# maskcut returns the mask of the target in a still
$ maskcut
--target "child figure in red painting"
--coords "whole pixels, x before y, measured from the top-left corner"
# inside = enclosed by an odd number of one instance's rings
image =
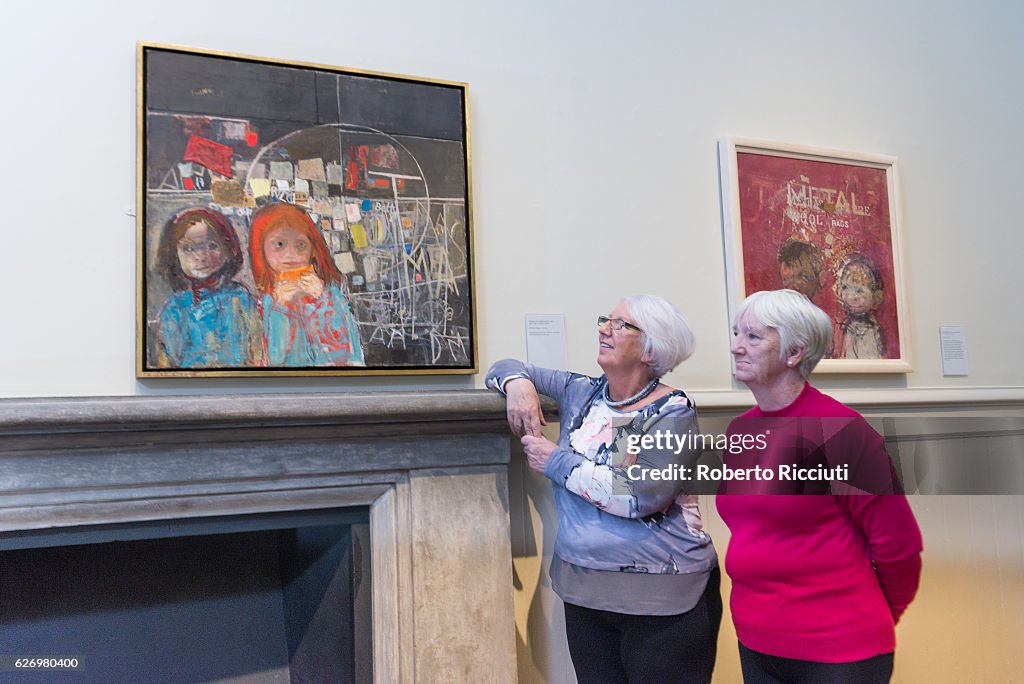
[[[778,254],[779,271],[782,287],[795,290],[813,300],[821,289],[823,284],[822,273],[823,261],[820,249],[812,243],[791,237],[781,245]]]
[[[883,298],[883,285],[881,277],[871,260],[863,254],[855,253],[846,257],[837,272],[836,287],[837,298],[844,311],[845,317],[840,326],[834,348],[838,358],[855,359],[879,359],[886,357],[886,347],[883,331],[872,313],[881,305]]]

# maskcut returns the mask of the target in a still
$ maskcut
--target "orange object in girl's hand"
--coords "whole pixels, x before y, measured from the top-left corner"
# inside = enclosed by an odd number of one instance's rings
[[[297,283],[304,276],[308,274],[316,275],[312,265],[307,265],[301,267],[280,272],[275,276],[275,282],[279,284],[281,283],[290,282]]]

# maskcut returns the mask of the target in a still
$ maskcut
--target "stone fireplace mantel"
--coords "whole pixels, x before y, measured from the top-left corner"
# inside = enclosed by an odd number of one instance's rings
[[[507,482],[509,443],[503,400],[489,391],[459,391],[31,399],[0,399],[0,542],[43,536],[51,544],[83,527],[368,506],[371,546],[374,680],[379,682],[516,681],[516,668]]]

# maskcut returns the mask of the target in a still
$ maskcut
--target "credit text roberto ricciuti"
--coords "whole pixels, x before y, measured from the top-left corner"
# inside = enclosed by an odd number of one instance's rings
[[[807,468],[783,464],[770,468],[759,466],[744,468],[730,468],[726,466],[712,466],[701,464],[691,467],[674,464],[658,469],[646,469],[636,463],[626,469],[627,477],[633,480],[675,481],[771,481],[775,480],[788,481],[846,482],[849,477],[848,465],[829,467],[819,465]]]

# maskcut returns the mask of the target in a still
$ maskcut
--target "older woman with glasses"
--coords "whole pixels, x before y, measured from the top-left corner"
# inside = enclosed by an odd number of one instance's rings
[[[694,336],[684,316],[660,296],[642,295],[623,299],[608,316],[598,316],[598,362],[604,373],[599,377],[543,368],[513,360],[498,361],[487,373],[487,385],[506,394],[510,427],[522,442],[530,467],[551,479],[559,522],[550,572],[553,590],[563,599],[569,648],[579,682],[709,682],[715,661],[717,637],[722,610],[717,557],[709,535],[703,529],[695,495],[683,491],[688,480],[679,469],[692,468],[700,452],[695,406],[683,391],[662,384],[661,377],[693,354]],[[537,393],[551,397],[559,403],[560,432],[557,444],[540,434],[545,423]]]
[[[731,480],[720,486],[716,500],[719,513],[732,532],[725,566],[732,580],[731,607],[738,640],[745,683],[888,683],[893,669],[894,626],[916,593],[921,569],[922,537],[881,438],[860,414],[811,386],[807,378],[833,342],[830,317],[798,291],[781,290],[751,294],[739,308],[733,330],[732,352],[736,379],[750,387],[757,405],[733,421],[727,431],[731,444],[740,436],[765,436],[761,447],[724,455],[725,466],[773,473],[771,479]]]

